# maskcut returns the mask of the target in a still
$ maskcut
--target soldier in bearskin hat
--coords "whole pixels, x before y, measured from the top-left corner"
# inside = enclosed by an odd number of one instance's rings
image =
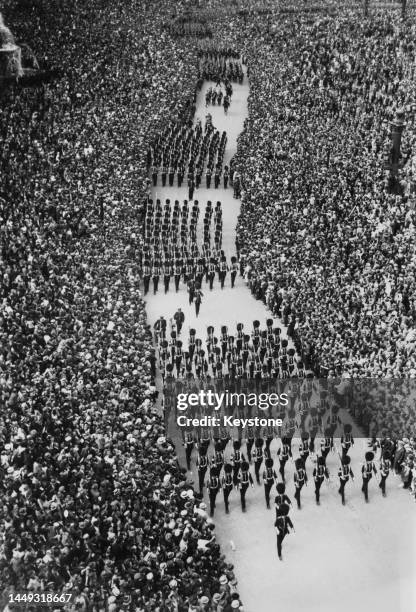
[[[233,470],[233,466],[228,463],[224,465],[224,475],[222,479],[222,487],[226,514],[230,513],[229,512],[229,496],[233,488],[233,478],[232,474]]]
[[[210,470],[210,479],[207,486],[209,490],[210,506],[210,516],[213,517],[216,503],[216,498],[220,488],[219,471],[214,465]]]
[[[270,508],[270,492],[277,479],[277,475],[274,469],[274,464],[273,459],[270,457],[265,460],[265,469],[263,472],[263,480],[265,496],[267,510]]]
[[[292,506],[292,503],[290,499],[286,494],[286,487],[284,483],[280,482],[276,484],[276,489],[277,495],[276,493],[275,500],[276,515],[277,517],[277,512],[280,505],[285,504],[283,503],[290,505],[288,506]]]
[[[317,464],[313,471],[313,476],[315,483],[315,496],[317,505],[320,505],[320,489],[323,482],[325,478],[329,481],[329,472],[326,466],[324,457],[320,456],[317,460]]]
[[[215,258],[214,257],[210,257],[209,262],[207,268],[207,280],[209,283],[209,287],[211,291],[213,288],[213,283],[215,278],[216,268]]]
[[[354,444],[354,440],[351,433],[352,431],[352,427],[350,423],[346,423],[345,425],[344,423],[344,433],[342,437],[341,436],[342,457],[346,456],[348,453],[350,449]]]
[[[192,451],[194,447],[195,440],[194,437],[193,430],[186,430],[184,434],[184,443],[186,459],[187,469],[190,470],[191,468],[191,461]]]
[[[254,487],[253,479],[249,471],[249,462],[243,461],[241,465],[241,470],[238,476],[240,493],[242,511],[245,512],[246,510],[246,503],[245,498],[246,492],[249,486]]]
[[[154,294],[156,294],[158,289],[159,280],[161,273],[161,269],[160,264],[158,260],[155,260],[152,270],[152,274],[153,284]]]
[[[150,261],[145,259],[143,267],[143,277],[144,291],[144,295],[147,295],[149,288],[152,270],[150,265]]]
[[[219,441],[215,443],[215,453],[211,461],[212,466],[216,467],[218,471],[218,475],[219,475],[223,466],[224,462],[224,453],[222,445],[223,444]]]
[[[306,464],[306,461],[309,455],[309,433],[305,432],[302,432],[301,437],[301,443],[299,449],[300,458],[303,460],[304,464]]]
[[[374,459],[374,453],[371,451],[367,451],[365,454],[365,462],[362,466],[362,491],[364,494],[365,501],[368,502],[368,485],[373,473],[376,475],[377,474],[377,470],[373,461]]]
[[[202,494],[205,478],[206,473],[208,468],[207,448],[208,447],[204,445],[200,445],[198,455],[196,462],[198,473],[199,492]]]
[[[342,504],[345,505],[345,488],[346,484],[349,480],[350,476],[354,480],[354,475],[351,469],[350,465],[351,459],[349,455],[347,455],[343,458],[341,458],[341,465],[338,471],[338,474],[340,482],[340,486],[338,491],[341,496]]]
[[[381,456],[379,468],[380,472],[380,479],[379,486],[381,490],[384,497],[386,496],[386,481],[391,469],[391,455],[388,450],[384,450]]]
[[[260,468],[264,457],[263,452],[263,448],[264,442],[263,438],[257,438],[255,441],[254,457],[255,469],[255,475],[257,484],[260,484]]]
[[[301,509],[301,491],[304,485],[306,485],[308,480],[305,468],[304,462],[301,458],[297,458],[295,462],[295,471],[294,476],[295,490],[295,494],[294,496],[297,502],[298,509]]]
[[[281,440],[282,446],[278,449],[277,454],[279,458],[280,464],[279,471],[281,475],[283,481],[285,481],[285,466],[288,460],[288,459],[292,457],[291,442],[291,438],[285,437]]]
[[[202,293],[200,284],[198,282],[195,287],[195,292],[194,296],[195,306],[196,317],[200,316],[199,315],[201,302],[202,302],[203,293]]]
[[[238,475],[240,471],[242,462],[245,461],[244,455],[241,452],[241,440],[233,440],[233,447],[234,451],[230,458],[233,468],[233,481],[235,487],[238,483]]]
[[[277,536],[277,548],[278,558],[282,561],[282,543],[286,535],[290,533],[291,529],[294,533],[294,527],[292,522],[288,515],[290,509],[289,505],[282,503],[284,504],[280,505],[276,512],[276,518],[274,523],[275,529]]]
[[[327,428],[324,432],[324,437],[321,441],[320,448],[321,446],[321,456],[324,458],[325,462],[330,451],[334,449],[334,445],[333,440],[331,429]]]

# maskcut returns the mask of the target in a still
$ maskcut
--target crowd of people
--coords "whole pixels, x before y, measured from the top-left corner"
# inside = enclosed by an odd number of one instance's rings
[[[415,345],[415,214],[412,203],[410,152],[415,140],[413,116],[414,25],[383,11],[364,21],[348,10],[333,18],[311,19],[301,15],[266,26],[256,15],[240,34],[236,23],[228,22],[229,35],[237,41],[247,59],[250,82],[249,115],[233,165],[241,178],[242,209],[237,230],[240,261],[252,292],[290,325],[297,350],[313,359],[313,369],[319,376],[384,377],[412,377],[416,376]],[[402,106],[408,119],[402,141],[402,164],[393,191],[388,160],[391,148],[390,125]],[[392,424],[394,435],[412,435],[416,416],[412,408],[409,431],[401,428],[400,420]],[[390,421],[388,408],[378,419]]]
[[[175,449],[165,434],[164,422],[154,402],[157,395],[151,330],[147,326],[138,260],[149,193],[145,155],[159,133],[164,133],[173,120],[186,121],[193,103],[198,76],[194,43],[173,38],[163,27],[164,9],[133,1],[120,4],[82,0],[75,5],[37,2],[37,11],[5,2],[5,20],[50,68],[63,68],[61,78],[30,89],[15,85],[1,91],[0,134],[0,243],[1,247],[0,402],[3,407],[0,418],[0,568],[1,600],[5,610],[16,609],[7,598],[13,591],[73,592],[68,610],[229,610],[241,607],[233,570],[221,554],[212,527],[178,464]]]

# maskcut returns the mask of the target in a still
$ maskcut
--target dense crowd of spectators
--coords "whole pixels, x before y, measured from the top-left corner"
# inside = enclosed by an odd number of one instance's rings
[[[154,356],[139,283],[138,262],[144,206],[149,191],[145,154],[155,137],[170,121],[189,117],[198,76],[198,63],[193,42],[173,39],[163,26],[166,9],[133,0],[121,3],[81,0],[75,4],[40,0],[34,3],[6,3],[5,20],[50,68],[61,67],[64,77],[28,90],[16,85],[0,93],[0,236],[1,258],[0,335],[0,581],[3,599],[13,590],[73,592],[72,610],[228,610],[240,607],[233,570],[221,555],[204,508],[186,483],[156,404]]]
[[[242,178],[242,209],[237,230],[241,261],[253,292],[289,324],[299,350],[313,358],[315,372],[321,376],[384,377],[416,377],[415,333],[415,215],[412,198],[410,153],[415,140],[412,73],[414,64],[414,25],[401,21],[391,14],[379,13],[367,21],[360,15],[341,11],[336,18],[311,19],[300,15],[274,22],[253,17],[243,34],[239,34],[237,20],[228,24],[229,33],[242,47],[247,58],[250,81],[249,115],[234,163]],[[391,144],[390,125],[400,107],[405,108],[406,124],[402,145],[403,167],[393,188],[386,162]],[[397,434],[404,433],[397,421]]]

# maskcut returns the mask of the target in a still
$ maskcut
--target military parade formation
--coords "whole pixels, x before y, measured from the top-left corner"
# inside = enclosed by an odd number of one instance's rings
[[[313,485],[316,505],[321,505],[321,485],[326,482],[330,491],[333,487],[333,477],[327,465],[328,458],[334,455],[339,463],[333,474],[338,481],[338,492],[342,505],[346,504],[346,485],[355,478],[351,466],[350,450],[354,444],[349,423],[343,425],[343,435],[338,439],[339,447],[334,441],[331,428],[327,429],[325,437],[317,441],[310,435],[303,433],[301,439],[289,437],[279,437],[275,431],[259,431],[249,427],[241,435],[246,437],[231,439],[229,429],[220,427],[211,432],[203,427],[197,434],[192,429],[184,432],[184,443],[188,471],[195,465],[199,492],[201,499],[205,491],[209,500],[210,517],[214,516],[218,496],[222,493],[226,515],[230,513],[230,497],[234,491],[238,494],[242,512],[247,511],[246,494],[250,487],[263,486],[266,509],[271,509],[270,498],[274,496],[274,506],[276,513],[277,546],[279,559],[282,559],[282,540],[288,532],[285,527],[294,528],[289,516],[293,504],[287,492],[291,487],[298,511],[302,509],[301,494],[303,487]],[[391,439],[385,438],[379,445],[377,456],[373,450],[366,450],[360,467],[363,498],[365,502],[369,503],[369,484],[374,474],[382,496],[386,497],[386,481],[393,470],[396,448]],[[289,461],[293,468],[292,478],[288,477],[285,467]],[[274,439],[278,445],[277,452],[270,447]],[[373,446],[370,440],[369,448]]]
[[[290,515],[293,504],[288,492],[290,488],[297,509],[301,511],[303,487],[313,486],[316,506],[323,504],[327,493],[321,493],[324,482],[330,491],[336,479],[341,504],[346,505],[349,484],[354,482],[350,450],[354,444],[351,425],[337,402],[336,393],[330,384],[318,385],[308,361],[301,357],[281,326],[274,318],[267,318],[264,326],[255,319],[250,330],[238,322],[233,330],[224,325],[207,327],[205,339],[199,337],[195,328],[189,327],[186,335],[183,331],[185,316],[180,307],[171,318],[160,316],[153,329],[160,375],[163,383],[165,416],[173,406],[170,395],[199,388],[221,391],[231,389],[238,393],[267,392],[278,388],[288,394],[288,407],[283,406],[275,413],[282,421],[282,426],[263,428],[249,427],[232,431],[226,426],[186,428],[181,432],[188,473],[195,469],[197,488],[202,507],[206,494],[210,517],[214,517],[219,495],[223,498],[225,514],[229,514],[233,494],[237,492],[242,512],[247,512],[247,492],[257,486],[263,486],[266,510],[274,501],[278,559],[282,559],[282,541],[294,528]],[[228,260],[223,248],[223,208],[220,201],[207,200],[203,219],[200,214],[203,209],[193,192],[201,187],[204,171],[206,189],[227,189],[229,184],[234,187],[234,198],[240,195],[239,177],[233,170],[233,165],[223,167],[227,136],[215,129],[208,113],[204,127],[198,118],[194,125],[171,126],[148,151],[148,170],[154,193],[159,189],[158,182],[161,176],[162,187],[181,187],[186,177],[189,197],[184,202],[150,198],[147,202],[141,268],[145,296],[153,280],[153,294],[157,293],[162,279],[165,293],[187,289],[189,304],[195,303],[195,315],[199,315],[203,294],[203,283],[212,291],[216,279],[221,288],[235,286],[236,278],[244,275],[244,262],[235,255]],[[242,82],[243,73],[240,60],[215,57],[212,53],[200,59],[201,78],[215,81],[205,92],[205,105],[223,106],[226,112],[233,92],[231,81]],[[378,447],[372,442],[363,449],[363,460],[357,471],[361,475],[363,500],[368,503],[373,475],[377,479],[381,494],[387,496],[386,482],[393,466],[397,445],[386,437]],[[235,407],[227,410],[241,416],[241,408]],[[336,457],[337,466],[327,464],[330,457]],[[288,477],[288,463],[293,469]],[[196,408],[192,415],[202,412]]]

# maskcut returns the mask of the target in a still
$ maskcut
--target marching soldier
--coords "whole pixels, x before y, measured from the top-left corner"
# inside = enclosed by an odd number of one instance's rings
[[[155,340],[158,341],[158,340],[166,337],[166,332],[167,322],[162,315],[154,324]]]
[[[169,186],[172,187],[174,182],[175,170],[174,166],[172,164],[169,168],[168,174],[169,180]]]
[[[292,503],[289,497],[286,495],[285,490],[285,484],[283,483],[277,483],[276,487],[277,495],[275,496],[275,500],[276,516],[277,518],[277,514],[279,507],[283,504],[287,504],[292,507]]]
[[[224,188],[227,189],[228,185],[229,177],[229,169],[227,165],[224,167],[223,180],[224,184]]]
[[[178,309],[174,315],[174,319],[176,323],[176,326],[178,335],[180,335],[181,331],[185,318],[185,316],[180,307]]]
[[[233,447],[234,451],[231,457],[231,461],[233,468],[233,481],[235,487],[238,483],[238,475],[240,471],[242,462],[245,461],[244,455],[241,452],[241,440],[233,440]]]
[[[179,340],[176,341],[175,350],[175,362],[176,368],[177,376],[178,378],[180,374],[182,361],[183,357],[182,342]]]
[[[195,282],[193,278],[192,277],[188,280],[187,284],[187,288],[189,296],[189,304],[190,306],[193,302],[195,294]]]
[[[192,451],[194,447],[194,442],[195,442],[192,430],[186,430],[184,436],[184,443],[186,459],[187,469],[190,470],[191,468],[191,459]]]
[[[285,482],[285,466],[289,458],[292,458],[291,443],[291,438],[284,437],[286,438],[282,438],[282,446],[278,449],[277,454],[279,458],[280,465],[279,470],[283,481]]]
[[[164,265],[164,286],[165,294],[168,292],[169,288],[171,272],[171,263],[167,259]]]
[[[274,524],[277,537],[277,551],[279,560],[282,560],[282,543],[286,535],[290,533],[291,529],[294,533],[294,527],[292,522],[288,515],[289,511],[289,506],[286,504],[282,504],[277,511],[277,516]]]
[[[265,462],[265,468],[266,468],[263,472],[263,480],[265,495],[266,505],[267,509],[270,509],[270,492],[272,488],[273,484],[275,484],[277,477],[277,475],[273,467],[274,463],[272,458],[268,458]]]
[[[246,502],[245,498],[246,492],[249,486],[254,487],[253,479],[249,471],[249,462],[242,462],[240,474],[238,475],[240,492],[241,503],[242,511],[245,512],[246,510]]]
[[[313,476],[315,483],[315,492],[316,504],[320,506],[320,489],[325,477],[329,482],[329,472],[326,466],[324,457],[320,456],[317,460],[317,464],[313,471]]]
[[[180,188],[182,185],[183,180],[184,176],[184,168],[182,164],[183,163],[180,163],[177,170],[177,179],[178,187]]]
[[[192,328],[189,331],[188,349],[189,355],[189,360],[192,362],[195,351],[196,341],[196,330]]]
[[[225,449],[230,439],[229,431],[227,426],[220,426],[220,442],[222,450],[226,450]]]
[[[153,165],[151,170],[152,176],[153,185],[154,187],[157,186],[158,168],[156,165]]]
[[[207,279],[209,283],[209,287],[211,291],[213,288],[213,284],[215,277],[216,266],[215,265],[215,259],[211,257],[209,262],[208,264]]]
[[[217,468],[218,475],[220,475],[224,462],[224,453],[222,448],[222,444],[218,441],[215,445],[215,453],[212,459],[211,465]]]
[[[205,478],[206,473],[208,468],[207,447],[203,445],[199,447],[199,451],[198,456],[196,462],[198,473],[199,491],[202,495]]]
[[[255,464],[255,475],[257,484],[260,484],[260,468],[263,461],[263,450],[264,440],[261,438],[257,438],[255,441],[254,462]]]
[[[346,483],[349,481],[350,475],[353,481],[354,479],[354,475],[350,467],[351,457],[347,455],[343,458],[341,458],[341,465],[338,471],[338,475],[340,480],[340,487],[338,491],[341,496],[342,504],[345,505],[345,489]]]
[[[247,433],[246,446],[247,450],[248,460],[251,463],[252,458],[251,453],[255,438],[255,432],[254,427],[251,426],[247,427]]]
[[[178,292],[181,275],[182,274],[181,261],[176,259],[174,269],[174,273],[175,291]]]
[[[304,485],[307,484],[307,476],[304,463],[302,459],[298,458],[295,462],[295,471],[294,475],[295,489],[295,498],[297,502],[298,509],[301,509],[301,501],[300,497],[301,495],[301,491]]]
[[[198,317],[202,300],[203,294],[199,286],[195,290],[194,298],[195,302],[195,307],[196,317]]]
[[[214,184],[215,188],[218,188],[220,183],[221,170],[220,167],[219,168],[217,164],[215,171],[214,178]]]
[[[352,428],[351,424],[348,423],[344,425],[344,434],[341,438],[342,456],[343,457],[347,455],[350,449],[354,444],[354,442],[353,438],[351,434]]]
[[[202,167],[199,163],[196,168],[195,179],[195,183],[197,190],[200,186],[202,177]]]
[[[211,186],[211,179],[212,173],[210,168],[208,167],[206,171],[206,187],[208,190]]]
[[[379,465],[380,475],[380,481],[379,486],[382,492],[383,497],[387,496],[386,495],[386,481],[390,471],[391,465],[391,456],[389,451],[383,451],[380,461],[380,467]]]
[[[368,485],[373,473],[376,475],[377,474],[377,470],[373,462],[374,458],[374,454],[371,450],[365,453],[365,462],[362,466],[362,480],[363,482],[362,487],[362,491],[364,494],[365,501],[368,502]]]
[[[209,490],[210,506],[210,517],[213,517],[216,504],[216,498],[220,488],[219,473],[216,467],[214,465],[210,470],[210,479],[208,485]]]
[[[154,294],[156,294],[158,290],[159,279],[161,274],[161,271],[160,266],[158,261],[155,261],[154,266],[153,264],[152,274],[153,286]]]
[[[302,439],[299,449],[300,457],[305,465],[306,461],[309,455],[309,434],[305,432],[304,431],[301,435],[301,441]]]
[[[210,428],[208,427],[200,427],[199,442],[200,448],[203,447],[207,450],[210,444],[211,439],[211,435]]]
[[[195,183],[193,177],[190,176],[188,179],[188,199],[190,200],[194,199],[193,198],[195,187]]]
[[[232,490],[233,486],[233,478],[232,474],[233,470],[233,466],[228,463],[224,465],[224,475],[222,479],[222,485],[224,500],[226,514],[229,514],[229,496]]]
[[[325,437],[321,440],[321,456],[324,458],[325,462],[330,451],[334,449],[333,437],[332,437],[330,429],[325,429],[324,433]]]
[[[234,288],[235,282],[239,267],[237,262],[237,258],[235,256],[231,257],[231,288]]]
[[[167,174],[168,170],[165,164],[166,163],[163,163],[161,171],[162,181],[162,186],[164,187],[166,186],[166,182]]]
[[[221,289],[224,289],[224,285],[228,267],[225,258],[223,258],[220,263],[219,270],[220,281],[221,285]]]

